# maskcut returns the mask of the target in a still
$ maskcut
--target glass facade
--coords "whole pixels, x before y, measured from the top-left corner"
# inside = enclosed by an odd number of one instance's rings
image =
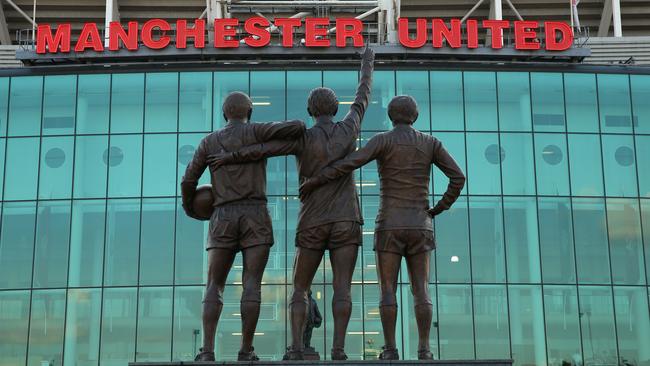
[[[360,146],[376,133],[391,128],[385,108],[393,95],[412,94],[420,104],[420,117],[414,127],[440,138],[467,174],[467,184],[454,208],[434,220],[438,244],[432,264],[431,290],[435,310],[431,344],[437,359],[514,358],[517,365],[647,365],[650,361],[649,281],[650,269],[650,75],[381,69],[375,72],[372,101],[364,121]],[[354,97],[356,70],[278,70],[205,71],[27,76],[0,78],[0,185],[0,365],[122,365],[129,361],[191,360],[201,343],[201,304],[206,256],[203,245],[208,224],[187,218],[179,204],[179,180],[201,137],[222,125],[221,99],[233,89],[248,92],[254,101],[253,120],[307,119],[306,100],[309,89],[323,85],[333,88],[340,98],[342,116]],[[288,342],[287,310],[298,208],[297,176],[294,157],[276,157],[268,162],[268,195],[276,242],[263,278],[262,308],[254,347],[263,360],[280,359]],[[365,220],[364,242],[353,280],[353,311],[347,337],[347,352],[351,359],[375,359],[383,343],[378,310],[378,288],[372,244],[379,189],[376,163],[371,163],[356,172]],[[241,257],[229,276],[216,350],[218,359],[234,360],[240,340]],[[325,319],[321,328],[315,330],[312,343],[325,359],[329,357],[333,324],[331,313],[331,268],[326,257],[311,289]],[[405,359],[416,358],[417,337],[407,273],[403,267],[399,295],[398,346]],[[447,179],[434,169],[432,181],[432,201],[445,192]]]

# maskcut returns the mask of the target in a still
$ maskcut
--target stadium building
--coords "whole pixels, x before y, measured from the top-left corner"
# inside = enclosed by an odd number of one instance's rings
[[[123,365],[131,361],[191,361],[201,344],[201,302],[205,276],[207,223],[187,218],[180,206],[179,181],[202,136],[225,125],[220,106],[225,94],[238,89],[252,96],[254,122],[301,118],[311,125],[305,106],[310,89],[323,85],[335,90],[341,102],[339,118],[353,99],[358,75],[358,41],[372,43],[377,55],[371,103],[363,123],[359,146],[375,134],[392,128],[385,109],[393,95],[412,94],[421,108],[415,128],[439,137],[467,174],[467,184],[454,208],[435,219],[437,242],[430,283],[435,311],[431,343],[436,359],[515,359],[515,365],[650,365],[650,22],[650,1],[633,0],[333,0],[265,1],[243,0],[85,0],[4,0],[0,9],[0,308],[0,365]],[[280,360],[289,342],[288,306],[299,200],[295,157],[275,157],[268,160],[268,201],[276,240],[264,277],[261,314],[255,339],[256,352],[264,360]],[[376,164],[372,163],[355,172],[365,222],[362,250],[353,279],[353,312],[345,349],[352,360],[375,359],[383,346],[376,269],[372,244],[379,189]],[[235,360],[240,340],[241,257],[229,276],[217,339],[217,359]],[[311,344],[327,360],[332,339],[331,268],[326,257],[311,289],[325,319],[315,332]],[[417,337],[407,273],[403,267],[399,296],[398,346],[404,359],[416,358]],[[446,177],[434,169],[431,185],[432,201],[446,191]]]

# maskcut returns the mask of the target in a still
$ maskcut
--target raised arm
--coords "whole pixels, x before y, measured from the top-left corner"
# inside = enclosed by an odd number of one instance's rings
[[[297,154],[303,144],[303,138],[291,141],[281,140],[274,140],[264,143],[250,145],[233,152],[220,153],[208,156],[207,161],[213,171],[223,165],[243,163],[260,160],[268,157]]]
[[[293,140],[302,136],[306,132],[306,127],[303,121],[299,120],[290,120],[292,121],[264,123],[251,123],[254,130],[255,138],[260,142],[265,142],[276,139],[285,140]]]
[[[351,128],[358,134],[361,129],[361,124],[369,103],[372,83],[372,75],[374,67],[374,51],[367,46],[362,56],[361,75],[356,92],[355,99],[350,108],[350,110],[342,121]]]
[[[319,186],[339,178],[366,164],[372,160],[376,159],[383,146],[383,139],[379,136],[375,136],[371,138],[366,146],[350,154],[345,158],[335,162],[324,168],[316,175],[306,180],[300,187],[300,195],[303,196],[309,193]]]
[[[181,182],[182,207],[188,216],[198,219],[193,211],[193,205],[192,205],[198,183],[198,181],[208,165],[207,156],[206,140],[203,139],[196,150],[192,159],[187,166],[186,170]]]
[[[443,146],[439,140],[435,140],[432,163],[444,173],[449,179],[448,187],[441,200],[438,201],[435,206],[428,211],[431,216],[433,217],[450,208],[460,195],[460,193],[464,186],[466,180],[462,171],[455,161]]]

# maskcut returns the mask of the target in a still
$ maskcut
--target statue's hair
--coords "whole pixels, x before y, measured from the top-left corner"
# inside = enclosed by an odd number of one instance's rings
[[[404,95],[394,97],[389,103],[388,106],[388,115],[391,121],[395,123],[402,123],[413,124],[417,119],[419,114],[417,102],[410,96]]]
[[[251,115],[253,106],[251,100],[248,95],[242,92],[236,91],[230,93],[224,100],[222,107],[223,114],[227,120],[234,119],[249,119]]]
[[[308,100],[308,111],[311,116],[316,117],[323,115],[330,116],[336,115],[339,103],[335,93],[332,89],[324,87],[320,87],[312,90],[310,93]]]

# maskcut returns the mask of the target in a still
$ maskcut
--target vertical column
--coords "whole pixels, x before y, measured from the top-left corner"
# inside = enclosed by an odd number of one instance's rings
[[[109,33],[110,23],[113,21],[119,21],[120,18],[118,9],[118,5],[117,0],[106,0],[105,13],[105,27],[104,40],[104,44],[107,48],[109,45]]]
[[[614,26],[614,36],[617,37],[622,37],[622,24],[621,19],[620,0],[611,0],[612,9],[612,13]]]

